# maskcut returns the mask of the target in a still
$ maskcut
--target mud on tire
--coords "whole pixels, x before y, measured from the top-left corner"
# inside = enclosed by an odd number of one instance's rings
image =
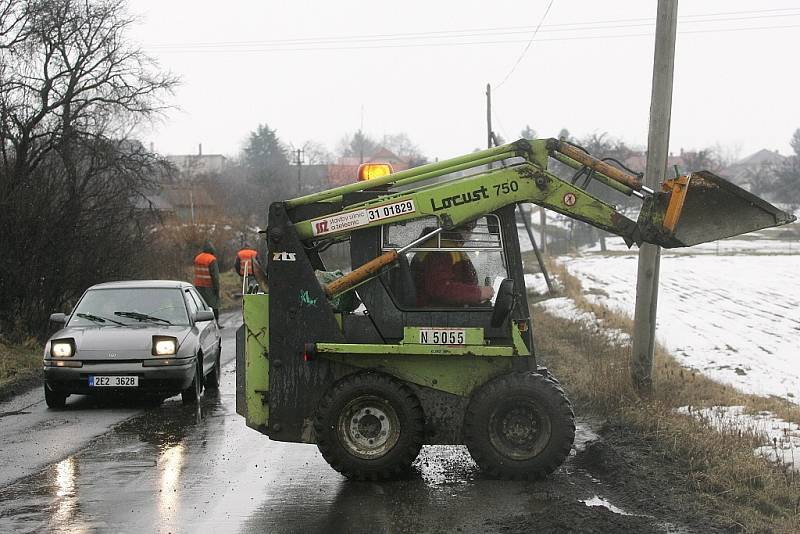
[[[473,458],[483,471],[491,477],[516,480],[541,478],[553,472],[564,462],[572,447],[575,433],[574,416],[571,405],[560,385],[544,376],[533,372],[507,374],[489,381],[473,394],[466,411],[464,422],[464,441]]]
[[[336,470],[348,477],[360,480],[382,480],[396,478],[406,472],[419,452],[423,441],[424,425],[424,414],[419,401],[411,389],[400,381],[388,375],[372,372],[348,375],[331,386],[321,399],[313,421],[318,447],[325,460]]]

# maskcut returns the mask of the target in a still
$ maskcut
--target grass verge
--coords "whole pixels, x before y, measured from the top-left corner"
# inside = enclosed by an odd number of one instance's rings
[[[638,435],[643,445],[669,465],[702,506],[718,523],[734,530],[764,532],[800,532],[800,475],[754,454],[753,449],[761,443],[757,435],[737,430],[717,431],[690,417],[676,413],[677,408],[683,406],[701,407],[741,405],[753,412],[770,411],[789,421],[800,422],[800,407],[778,398],[766,398],[745,394],[680,366],[663,347],[657,347],[654,364],[654,392],[648,399],[640,399],[633,388],[630,377],[630,343],[613,339],[583,323],[561,319],[539,311],[536,316],[537,347],[543,361],[564,384],[579,412],[603,417],[610,422],[609,428],[623,428]],[[583,310],[593,312],[602,322],[604,328],[614,328],[631,333],[632,320],[589,301],[582,294],[579,281],[558,264],[549,268],[560,278],[565,292]]]
[[[0,338],[0,401],[25,390],[38,383],[41,378],[41,371],[42,347],[36,342],[32,340],[20,345],[11,344]]]

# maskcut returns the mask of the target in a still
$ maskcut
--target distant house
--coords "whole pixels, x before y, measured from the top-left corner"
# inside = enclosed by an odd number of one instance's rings
[[[776,151],[771,151],[766,149],[762,149],[734,163],[722,171],[723,177],[744,188],[750,190],[755,186],[759,186],[766,182],[770,182],[774,180],[774,169],[785,161],[787,158]]]
[[[306,194],[353,183],[357,181],[359,167],[361,162],[359,157],[340,157],[335,164],[321,165],[303,165],[300,169],[300,188],[301,194]],[[409,162],[403,159],[384,147],[379,147],[374,153],[364,158],[364,163],[390,163],[395,173],[409,168]],[[290,166],[292,176],[296,176],[298,171],[297,165]]]
[[[387,163],[391,164],[395,172],[409,169],[409,162],[406,160],[401,158],[386,148],[381,146],[377,150],[366,162],[371,163]]]
[[[184,178],[191,178],[203,176],[211,176],[221,174],[226,169],[229,164],[229,160],[225,156],[218,154],[198,154],[196,155],[172,155],[166,156],[167,161],[174,165]]]
[[[180,220],[186,222],[196,222],[206,217],[209,212],[216,208],[216,204],[202,185],[173,185],[171,186],[164,186],[159,197],[172,207],[172,213]]]
[[[145,195],[136,199],[135,204],[136,209],[143,210],[154,210],[162,216],[169,216],[174,214],[174,208],[166,198],[162,194],[154,193]]]

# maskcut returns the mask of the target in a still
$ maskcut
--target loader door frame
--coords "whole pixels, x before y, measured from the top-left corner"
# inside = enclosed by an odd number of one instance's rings
[[[509,321],[514,323],[525,322],[528,326],[522,337],[533,358],[533,348],[527,299],[517,230],[515,205],[510,205],[491,213],[499,218],[504,255],[509,278],[514,280],[516,303],[508,319],[496,329],[491,326],[492,307],[454,308],[411,308],[400,304],[392,296],[386,277],[378,277],[360,287],[358,292],[379,335],[386,342],[398,342],[404,338],[404,326],[457,327],[479,327],[484,329],[485,336],[490,343],[513,345]],[[352,232],[351,238],[351,262],[354,269],[381,254],[382,247],[380,226]]]

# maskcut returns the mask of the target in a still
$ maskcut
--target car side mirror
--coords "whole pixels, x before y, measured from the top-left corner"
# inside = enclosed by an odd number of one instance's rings
[[[52,313],[49,318],[50,322],[65,324],[67,321],[68,315],[64,313]]]
[[[213,311],[207,310],[200,310],[194,313],[194,322],[203,322],[212,321],[215,319]]]
[[[515,301],[514,288],[514,281],[511,279],[504,279],[499,286],[490,322],[492,328],[496,328],[500,327],[510,314],[514,306]]]

